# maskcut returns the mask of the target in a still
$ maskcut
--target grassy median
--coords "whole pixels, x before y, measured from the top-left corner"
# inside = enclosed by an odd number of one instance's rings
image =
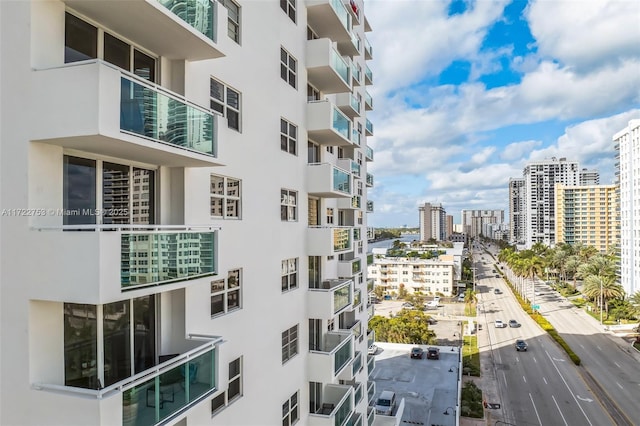
[[[470,336],[464,336],[463,341],[463,373],[465,374],[480,377],[480,356],[478,347],[477,342],[477,336],[472,335]]]

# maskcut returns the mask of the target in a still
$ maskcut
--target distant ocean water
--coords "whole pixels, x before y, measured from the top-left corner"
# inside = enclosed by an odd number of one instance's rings
[[[393,244],[397,239],[391,239],[387,240],[384,240],[371,243],[368,244],[368,252],[371,252],[373,248],[391,248]],[[415,240],[419,240],[419,234],[406,234],[399,238],[399,241],[409,243]]]

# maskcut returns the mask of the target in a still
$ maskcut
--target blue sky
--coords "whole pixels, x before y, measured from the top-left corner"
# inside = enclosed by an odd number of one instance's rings
[[[368,217],[369,226],[418,226],[418,206],[424,202],[441,203],[458,224],[461,209],[504,209],[508,216],[508,179],[520,176],[527,161],[556,157],[579,161],[581,168],[599,169],[602,184],[614,183],[615,162],[612,136],[627,125],[629,120],[640,117],[640,0],[531,1],[517,0],[442,1],[438,0],[366,0],[365,12],[374,31],[367,35],[373,47],[373,60],[368,62],[374,76],[374,85],[368,88],[374,99],[374,110],[369,116],[374,126],[374,136],[367,139],[374,152],[374,160],[369,169],[376,181],[368,196],[375,202],[375,212]]]

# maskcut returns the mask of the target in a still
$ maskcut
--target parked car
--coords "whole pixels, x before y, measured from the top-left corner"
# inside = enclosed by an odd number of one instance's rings
[[[495,328],[506,328],[507,326],[502,320],[498,319],[496,320],[495,321]]]
[[[410,358],[413,359],[422,359],[423,357],[424,350],[422,348],[418,347],[414,347],[411,349]]]
[[[406,308],[410,309],[414,308],[414,305],[413,304],[409,302],[406,302],[402,304],[402,308]]]
[[[428,324],[431,325],[437,324],[438,321],[434,318],[433,317],[429,317],[427,320]]]
[[[368,354],[371,355],[375,355],[377,353],[378,349],[378,347],[374,344],[372,344],[368,349]]]
[[[496,278],[500,278],[500,275],[496,274],[495,277]]]
[[[427,359],[439,360],[439,353],[440,352],[439,348],[431,347],[430,346],[427,350]]]
[[[514,328],[520,327],[522,325],[515,320],[513,319],[511,320],[509,320],[509,327]]]
[[[460,302],[464,302],[465,298],[465,294],[463,293],[462,293],[458,295],[458,301]]]
[[[375,405],[376,414],[391,416],[395,407],[396,401],[396,397],[394,392],[390,391],[383,391],[378,398]]]
[[[526,342],[524,340],[518,339],[517,341],[516,339],[515,345],[516,351],[527,351],[528,346]]]
[[[495,290],[494,288],[494,294],[502,294],[502,291],[500,289],[496,288]]]

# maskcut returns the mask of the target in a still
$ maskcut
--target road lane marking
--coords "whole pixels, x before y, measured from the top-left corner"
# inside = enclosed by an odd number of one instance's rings
[[[534,363],[537,363],[537,361],[535,357],[536,356],[533,357]]]
[[[538,419],[540,426],[542,426],[542,423],[540,418],[535,404],[532,397],[531,393],[529,393],[530,399],[532,403],[534,410]]]
[[[580,347],[584,349],[586,348],[581,344],[579,344]]]
[[[593,425],[583,409],[577,399],[573,392],[571,390],[568,384],[562,374],[561,374],[559,369],[548,352],[545,349],[545,352],[552,363],[558,374],[574,399],[580,410],[585,417],[585,418],[590,426],[594,426]]]
[[[617,386],[624,390],[623,386],[619,383],[616,381]]]
[[[598,350],[602,351],[601,347],[600,346],[596,346]]]
[[[614,363],[618,368],[622,368],[618,363],[614,361]]]
[[[505,371],[502,371],[503,381],[505,385],[505,388],[507,388],[507,385],[506,376],[504,372]]]
[[[593,400],[589,398],[583,398],[578,395],[575,396],[582,401],[589,402],[593,402]]]
[[[561,417],[564,422],[565,426],[568,426],[568,424],[564,416],[561,411],[559,406],[554,396],[552,394],[552,398],[559,412]]]
[[[543,377],[543,380],[545,384],[549,384],[548,383],[545,377]]]
[[[527,382],[526,377],[523,375],[523,379],[526,384]]]

